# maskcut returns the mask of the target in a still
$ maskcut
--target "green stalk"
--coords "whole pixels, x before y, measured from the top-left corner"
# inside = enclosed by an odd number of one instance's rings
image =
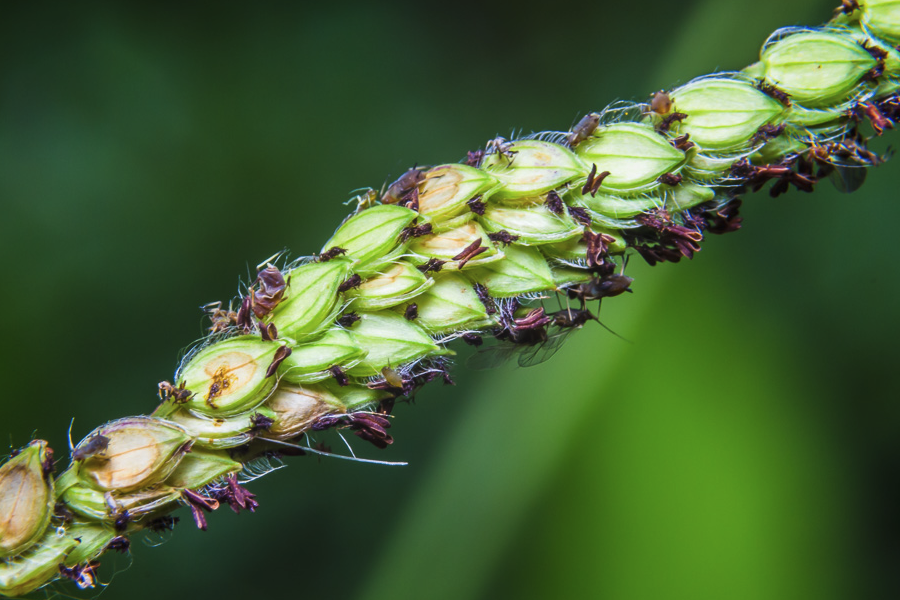
[[[173,382],[160,386],[163,402],[151,418],[124,419],[102,426],[76,446],[71,466],[58,479],[53,491],[65,506],[53,519],[79,546],[61,543],[53,527],[39,540],[8,555],[0,591],[16,596],[47,583],[62,561],[65,574],[82,587],[94,584],[92,562],[110,545],[122,547],[125,537],[148,526],[158,527],[179,503],[190,505],[197,526],[206,527],[205,513],[224,501],[237,510],[255,510],[256,503],[235,478],[248,459],[276,450],[278,441],[302,442],[307,431],[343,427],[382,448],[391,443],[386,417],[395,399],[406,397],[443,370],[450,337],[492,336],[530,361],[544,342],[581,326],[587,303],[627,292],[623,255],[634,249],[651,263],[691,258],[705,230],[733,231],[735,199],[743,189],[774,181],[776,186],[794,185],[804,191],[828,173],[847,186],[846,174],[879,161],[863,148],[869,136],[855,127],[865,114],[879,130],[895,110],[889,46],[872,37],[867,44],[885,46],[886,57],[860,46],[861,33],[842,30],[826,34],[799,32],[784,39],[801,47],[781,52],[783,41],[772,45],[746,76],[720,76],[673,90],[671,109],[660,96],[655,104],[602,114],[596,126],[578,131],[567,148],[560,134],[542,140],[497,141],[471,160],[470,170],[451,165],[409,173],[380,195],[361,196],[359,209],[322,248],[316,262],[265,268],[235,314],[214,314],[214,335],[186,361]],[[291,355],[318,349],[326,335],[339,358],[334,364],[291,363]],[[723,106],[749,116],[726,124],[703,123],[700,115]],[[792,58],[808,51],[833,74],[811,78]],[[17,531],[47,521],[46,502],[34,502],[44,508],[17,518]],[[774,92],[775,100],[753,88],[753,78],[779,74]],[[570,294],[570,301],[550,310],[534,300],[533,294]],[[685,119],[673,119],[689,88],[694,101]],[[441,196],[434,182],[449,179],[457,191]],[[803,98],[810,108],[783,100],[786,89]],[[882,21],[869,10],[866,25],[877,30]],[[398,265],[407,265],[407,275],[388,274]],[[21,492],[10,487],[0,490],[6,499]],[[686,133],[704,142],[692,147]]]

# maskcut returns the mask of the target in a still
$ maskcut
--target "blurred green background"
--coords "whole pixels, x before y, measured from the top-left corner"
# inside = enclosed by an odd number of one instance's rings
[[[252,485],[262,505],[256,515],[219,511],[206,534],[193,529],[185,513],[172,539],[158,549],[134,544],[135,566],[118,575],[106,598],[196,597],[413,598],[815,599],[897,597],[900,556],[897,359],[900,334],[897,234],[900,167],[889,162],[855,195],[840,195],[825,182],[815,194],[747,198],[743,231],[708,241],[693,262],[649,268],[632,260],[635,294],[606,301],[601,318],[630,344],[594,325],[577,334],[552,360],[534,368],[474,372],[458,366],[455,387],[435,386],[395,412],[395,445],[383,453],[357,445],[366,456],[411,462],[401,469],[304,458]],[[7,340],[0,351],[3,447],[44,436],[63,457],[70,418],[77,439],[104,420],[153,410],[157,382],[171,377],[179,351],[202,334],[200,304],[232,297],[255,264],[288,246],[297,256],[318,250],[345,213],[351,189],[380,185],[413,165],[456,161],[499,133],[567,128],[583,114],[619,98],[636,98],[717,69],[737,69],[753,61],[764,38],[778,26],[822,23],[837,0],[750,1],[638,2],[395,3],[74,3],[6,5],[0,29],[0,313]]]

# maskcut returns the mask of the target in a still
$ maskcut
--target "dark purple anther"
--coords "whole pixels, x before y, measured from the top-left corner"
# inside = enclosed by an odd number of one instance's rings
[[[255,499],[255,495],[251,493],[238,483],[236,474],[231,474],[226,479],[226,486],[218,489],[214,492],[215,497],[215,501],[221,501],[227,503],[235,513],[240,513],[241,510],[255,511],[259,504]]]
[[[596,164],[592,164],[592,168],[588,176],[585,184],[581,190],[582,196],[590,193],[592,197],[595,196],[606,177],[610,175],[610,171],[604,171],[598,174]]]
[[[125,531],[131,521],[131,517],[128,511],[125,510],[115,515],[114,523],[114,530],[119,533],[121,533]]]
[[[583,239],[587,245],[586,258],[589,267],[594,268],[601,266],[605,263],[605,259],[608,255],[608,251],[609,245],[615,242],[615,238],[607,234],[600,233],[596,234],[587,229],[584,231]]]
[[[661,176],[658,179],[659,182],[672,187],[679,185],[682,182],[683,178],[681,175],[673,173],[666,173]]]
[[[78,564],[72,567],[66,567],[64,563],[59,563],[58,567],[60,575],[74,582],[79,589],[83,590],[95,587],[97,575],[96,570],[101,563],[95,559],[88,562]]]
[[[283,360],[290,356],[292,352],[291,348],[287,346],[280,346],[276,351],[272,362],[267,369],[266,374],[267,378],[275,374],[276,370]]]
[[[548,324],[552,321],[551,317],[546,315],[543,306],[532,310],[524,317],[514,320],[514,328],[517,330],[528,330],[541,328]]]
[[[327,369],[331,374],[340,387],[344,387],[349,385],[349,380],[347,376],[341,368],[341,367],[337,365],[333,365]]]
[[[275,341],[278,337],[278,332],[276,327],[274,323],[269,323],[267,324],[260,324],[259,328],[260,330],[261,339],[264,341]]]
[[[585,227],[590,227],[592,223],[592,219],[589,213],[586,209],[579,207],[575,207],[569,206],[568,211],[569,215],[578,223]]]
[[[469,245],[461,252],[453,257],[452,260],[458,261],[458,269],[462,270],[467,262],[489,249],[486,247],[482,247],[482,238],[479,237]]]
[[[773,98],[785,106],[790,108],[791,104],[790,95],[782,90],[764,80],[758,80],[756,87],[765,94]]]
[[[488,315],[496,314],[497,308],[493,298],[490,296],[488,288],[484,285],[476,282],[473,287],[480,300],[484,306]]]
[[[236,323],[238,327],[242,328],[244,332],[249,332],[253,329],[252,310],[251,306],[252,302],[251,295],[247,295],[242,299],[241,306],[237,314]]]
[[[271,312],[281,301],[287,284],[280,270],[272,265],[268,265],[266,268],[259,272],[256,282],[259,288],[251,288],[251,304],[253,312],[257,318],[262,318]]]
[[[202,531],[206,531],[208,526],[204,512],[211,512],[215,510],[219,507],[219,502],[215,499],[204,496],[192,490],[182,490],[182,496],[191,510],[193,518],[197,527]]]
[[[399,237],[401,242],[405,242],[412,238],[420,237],[432,233],[432,223],[426,223],[421,225],[407,227],[402,230]]]
[[[564,208],[564,204],[561,198],[557,192],[552,189],[547,195],[545,203],[549,210],[555,214],[560,215],[563,213]]]
[[[482,196],[478,196],[466,202],[472,212],[482,217],[485,214],[486,204],[485,202],[481,201]]]
[[[251,426],[250,433],[254,435],[268,430],[274,423],[273,419],[260,413],[254,413],[251,417]]]

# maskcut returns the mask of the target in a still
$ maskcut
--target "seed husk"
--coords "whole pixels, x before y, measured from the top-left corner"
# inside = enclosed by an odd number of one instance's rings
[[[878,85],[874,93],[875,97],[883,97],[897,92],[900,87],[900,49],[891,45],[884,40],[873,37],[864,30],[855,28],[846,31],[858,44],[863,44],[867,47],[884,53],[883,66],[883,74],[877,79]],[[890,0],[894,5],[895,16],[900,24],[900,0]]]
[[[801,152],[806,149],[806,145],[800,140],[793,137],[781,136],[769,141],[755,153],[751,157],[752,164],[765,164],[778,162],[778,157],[784,156],[788,154]]]
[[[877,36],[885,38],[895,43],[900,42],[900,0],[859,0],[859,4],[862,9],[862,16],[859,20],[865,28],[874,32]]]
[[[413,265],[408,262],[401,260],[387,267],[381,272],[365,280],[356,288],[346,292],[346,297],[351,300],[350,310],[378,310],[398,305],[420,294],[434,283]]]
[[[324,386],[320,385],[309,385],[301,386],[286,384],[281,384],[267,402],[267,407],[274,412],[274,424],[263,434],[264,438],[279,440],[289,440],[297,437],[309,429],[316,420],[325,415],[346,413],[346,409],[339,399]]]
[[[577,178],[586,176],[590,169],[574,153],[560,145],[534,140],[521,140],[511,144],[507,153],[494,153],[485,157],[482,167],[491,175],[499,180],[502,185],[491,198],[498,200],[512,200],[518,198],[536,196],[557,188]]]
[[[66,535],[59,535],[55,529],[48,529],[40,540],[27,553],[8,561],[0,561],[0,594],[10,597],[17,597],[28,593],[38,588],[56,577],[59,573],[58,566],[72,549],[79,544],[76,540]]]
[[[211,417],[182,408],[169,415],[168,419],[184,428],[194,440],[195,447],[185,458],[195,452],[197,447],[218,450],[237,447],[249,442],[253,438],[255,426],[254,417],[259,414],[265,417],[272,417],[264,406],[258,406],[253,411],[226,418],[220,417]]]
[[[479,265],[501,260],[503,255],[490,240],[481,226],[476,221],[470,221],[463,226],[450,230],[418,238],[409,246],[409,251],[416,255],[409,260],[417,264],[423,264],[432,258],[445,261],[441,270],[458,270],[461,262],[464,269],[473,268]],[[480,247],[486,249],[465,262],[454,258],[458,256],[474,243],[480,241]]]
[[[702,150],[723,151],[747,146],[760,127],[774,122],[789,109],[776,100],[765,94],[748,82],[733,79],[717,78],[706,78],[689,83],[673,92],[676,110],[689,115],[686,119],[672,126],[672,132],[678,134],[689,133],[691,141],[700,145]]]
[[[68,528],[66,533],[67,537],[78,540],[78,545],[66,556],[64,564],[69,567],[95,559],[103,553],[109,543],[117,534],[114,529],[104,524],[94,523],[89,524],[77,523]]]
[[[802,130],[813,127],[820,128],[824,131],[825,126],[836,128],[841,127],[846,117],[846,109],[850,106],[846,103],[838,107],[811,108],[795,104],[792,107],[786,118],[787,123],[795,129]]]
[[[577,147],[576,152],[584,162],[596,164],[599,171],[609,171],[610,175],[603,180],[598,193],[634,193],[651,190],[659,186],[658,178],[667,173],[677,173],[688,159],[685,153],[675,148],[650,125],[634,123],[618,123],[599,127],[592,136]]]
[[[460,227],[473,220],[476,216],[475,212],[469,211],[456,216],[442,221],[434,222],[432,233],[440,233]]]
[[[472,286],[472,282],[460,273],[438,273],[434,286],[417,299],[418,316],[417,323],[435,335],[464,328],[473,328],[484,324],[488,316],[484,306]]]
[[[322,383],[322,387],[336,397],[347,412],[359,411],[374,408],[382,399],[391,398],[392,394],[383,390],[369,388],[368,386],[351,384],[347,386],[340,386],[333,381],[329,381]]]
[[[559,287],[561,287],[588,282],[592,279],[592,275],[588,270],[565,267],[561,267],[552,269],[554,283]]]
[[[420,185],[419,200],[419,213],[432,219],[436,227],[449,219],[470,212],[467,202],[478,195],[482,195],[484,200],[490,195],[490,191],[498,186],[498,180],[483,170],[460,164],[452,164],[435,167],[426,172],[424,182]]]
[[[50,520],[55,502],[53,480],[45,475],[44,467],[48,458],[48,446],[44,440],[35,440],[14,457],[0,467],[0,558],[20,554],[34,544],[44,533]]]
[[[560,243],[541,246],[540,250],[548,257],[569,261],[584,260],[586,257],[588,249],[583,237],[579,238],[574,238]],[[608,251],[612,254],[621,254],[625,252],[627,248],[626,242],[619,231],[592,226],[593,233],[603,234],[611,237],[617,240],[608,246]]]
[[[449,352],[435,343],[421,327],[407,320],[401,315],[388,311],[377,313],[360,313],[361,320],[350,331],[355,342],[368,350],[367,356],[356,366],[346,371],[350,376],[365,377],[379,374],[384,367],[395,367],[428,355],[443,354]]]
[[[655,208],[661,207],[665,201],[655,194],[651,195],[642,195],[630,197],[620,197],[612,195],[602,194],[593,195],[589,194],[582,195],[576,191],[572,191],[570,201],[573,206],[585,208],[594,219],[595,214],[620,219],[629,218]],[[583,230],[579,229],[577,233],[581,236]]]
[[[878,64],[876,59],[851,37],[836,33],[821,31],[801,31],[768,45],[761,54],[767,80],[791,96],[792,100],[811,108],[828,106],[847,99],[866,74]]]
[[[219,478],[241,471],[243,465],[239,462],[232,460],[227,452],[194,449],[185,456],[175,470],[165,481],[165,485],[172,488],[189,489],[195,489],[200,488]]]
[[[111,422],[92,432],[79,446],[90,440],[92,436],[101,435],[109,440],[106,450],[74,465],[81,479],[101,491],[115,491],[126,493],[151,485],[164,479],[172,472],[185,452],[190,448],[191,437],[181,426],[169,421],[150,417],[132,417]]]
[[[529,245],[538,245],[563,241],[581,235],[583,229],[578,225],[567,215],[555,215],[544,203],[523,208],[488,205],[484,215],[478,218],[485,230],[492,233],[505,231],[519,238],[518,242]]]
[[[313,336],[330,325],[340,307],[338,290],[351,274],[351,262],[343,259],[333,259],[326,262],[303,265],[290,271],[286,297],[269,316],[265,322],[275,324],[281,336],[300,341]]]
[[[118,517],[126,513],[134,520],[172,506],[181,498],[180,490],[164,485],[153,485],[132,493],[118,493],[99,491],[84,485],[76,485],[68,488],[59,498],[73,513],[93,521],[100,521],[112,525]]]
[[[506,250],[506,260],[485,266],[471,272],[470,276],[472,280],[485,285],[493,296],[502,297],[510,297],[532,292],[553,290],[555,287],[551,270],[545,258],[537,248],[515,245],[511,245]]]
[[[883,37],[895,43],[900,42],[900,0],[859,0],[859,4],[862,9],[861,22],[865,28],[870,30],[880,37]]]
[[[328,369],[333,366],[338,366],[344,369],[351,368],[360,362],[368,352],[356,344],[348,332],[343,329],[336,328],[330,330],[320,338],[294,347],[292,354],[282,362],[279,368],[279,376],[286,382],[298,384],[314,383],[333,377]]]
[[[376,272],[385,262],[385,257],[390,256],[392,250],[406,246],[400,240],[400,233],[418,217],[418,212],[396,205],[377,205],[359,212],[346,221],[323,248],[323,251],[336,246],[347,250],[346,256],[354,260],[354,271],[364,275],[371,272]]]
[[[279,343],[265,342],[256,336],[248,335],[228,339],[208,346],[191,358],[179,375],[179,379],[186,381],[186,388],[195,394],[183,405],[188,409],[207,416],[226,417],[250,411],[262,403],[275,383],[275,377],[267,377],[267,371],[280,347]]]
[[[715,197],[715,191],[711,188],[699,185],[686,183],[678,186],[666,194],[665,201],[666,210],[673,212],[680,212],[706,202],[712,201]]]

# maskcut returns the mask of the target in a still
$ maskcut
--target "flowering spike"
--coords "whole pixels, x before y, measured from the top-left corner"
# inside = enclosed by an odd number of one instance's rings
[[[633,280],[625,271],[629,257],[637,253],[651,265],[694,257],[707,235],[739,230],[741,195],[765,188],[775,197],[794,187],[807,193],[826,177],[848,192],[862,184],[865,168],[885,161],[866,147],[871,137],[888,133],[900,116],[900,0],[844,0],[831,27],[780,30],[762,48],[761,60],[740,72],[702,77],[672,90],[656,92],[645,102],[589,113],[568,132],[543,132],[525,139],[496,138],[467,156],[465,164],[409,169],[379,194],[371,189],[357,196],[356,210],[316,254],[280,269],[268,264],[226,311],[220,302],[207,307],[212,331],[172,379],[156,387],[162,402],[151,417],[120,418],[97,429],[71,450],[70,465],[54,482],[51,450],[37,440],[0,467],[0,596],[26,595],[54,578],[67,578],[83,589],[96,584],[96,560],[106,550],[127,548],[131,532],[169,530],[178,519],[168,513],[186,505],[199,529],[208,528],[207,514],[225,502],[236,512],[256,510],[255,496],[239,484],[238,472],[256,475],[261,464],[289,454],[332,454],[326,446],[310,446],[309,433],[334,428],[348,431],[382,449],[391,444],[389,416],[398,397],[410,397],[431,380],[450,382],[451,342],[481,347],[476,355],[491,364],[490,350],[505,350],[524,367],[548,358],[569,333],[598,318],[599,302],[631,292]]]

